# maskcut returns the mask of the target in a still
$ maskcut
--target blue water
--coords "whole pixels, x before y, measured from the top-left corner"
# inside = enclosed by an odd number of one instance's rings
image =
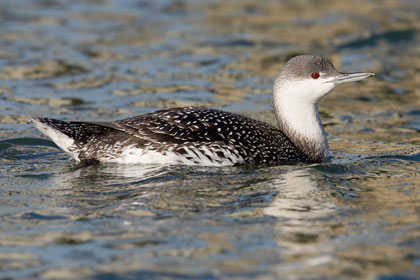
[[[0,239],[0,279],[389,279],[416,279],[420,277],[420,183],[420,157],[418,80],[420,7],[416,1],[379,2],[373,1],[259,1],[121,1],[22,1],[0,1]],[[328,163],[270,166],[256,165],[216,168],[201,167],[104,164],[84,168],[73,162],[29,123],[30,116],[46,116],[70,120],[113,120],[174,106],[193,105],[215,107],[244,114],[276,124],[271,109],[272,77],[290,57],[302,52],[328,56],[341,71],[375,71],[376,76],[360,83],[337,88],[319,107],[334,158]]]

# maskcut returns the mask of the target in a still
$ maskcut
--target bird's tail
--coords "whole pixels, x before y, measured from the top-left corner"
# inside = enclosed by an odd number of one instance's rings
[[[81,147],[88,142],[94,136],[99,136],[104,133],[104,127],[92,123],[63,121],[49,118],[33,118],[32,121],[35,127],[51,139],[56,145],[73,158],[79,162],[79,158]]]

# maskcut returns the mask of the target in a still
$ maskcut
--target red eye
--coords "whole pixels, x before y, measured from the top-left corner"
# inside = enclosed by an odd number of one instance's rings
[[[321,75],[317,72],[313,72],[311,75],[313,79],[318,79],[320,76]]]

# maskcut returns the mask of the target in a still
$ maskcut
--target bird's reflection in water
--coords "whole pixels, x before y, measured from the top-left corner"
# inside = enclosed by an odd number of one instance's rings
[[[331,229],[338,219],[330,219],[337,214],[336,200],[325,188],[315,169],[299,166],[208,168],[192,168],[169,166],[129,165],[99,165],[76,169],[58,176],[57,191],[61,188],[61,195],[57,195],[61,205],[69,205],[68,209],[77,220],[89,219],[91,224],[106,223],[94,229],[93,234],[102,236],[111,229],[118,232],[118,240],[108,242],[115,246],[119,244],[130,244],[140,236],[146,237],[159,245],[147,247],[157,254],[165,254],[165,250],[160,251],[159,246],[172,246],[168,239],[175,238],[181,243],[175,253],[182,255],[187,244],[182,243],[184,239],[202,243],[201,251],[190,248],[192,254],[208,259],[207,253],[215,254],[220,248],[220,255],[225,257],[226,248],[239,248],[240,254],[231,256],[233,261],[250,262],[260,262],[260,258],[267,253],[264,248],[277,244],[271,249],[276,252],[266,257],[278,263],[279,272],[286,271],[292,272],[303,263],[307,267],[317,267],[333,260],[334,243],[328,241]],[[247,247],[243,247],[244,238],[250,244],[264,244],[254,248],[253,254],[245,257]]]
[[[166,166],[152,165],[139,165],[102,164],[86,167],[80,167],[78,166],[72,169],[71,172],[67,172],[60,175],[57,179],[60,183],[74,188],[95,187],[106,187],[110,188],[119,186],[123,187],[135,184],[140,184],[154,178],[158,177],[166,172],[167,168]]]
[[[298,225],[310,220],[325,217],[334,212],[335,206],[332,202],[326,202],[317,196],[320,192],[317,180],[312,177],[308,169],[297,169],[288,171],[282,174],[277,178],[272,180],[273,185],[275,185],[278,191],[278,194],[272,204],[264,209],[264,213],[268,215],[288,219],[292,224]]]
[[[208,202],[204,201],[200,198],[203,207],[220,203],[227,207],[228,200],[235,204],[235,197],[242,197],[246,194],[255,194],[271,192],[277,193],[273,201],[266,201],[270,204],[263,208],[264,215],[276,217],[282,224],[282,231],[301,229],[300,231],[310,231],[314,230],[313,223],[334,213],[336,207],[332,199],[325,199],[325,190],[318,187],[318,181],[308,168],[289,168],[279,167],[260,169],[255,172],[249,169],[241,168],[216,168],[212,169],[154,165],[99,165],[75,169],[70,172],[65,172],[56,177],[56,188],[63,190],[71,190],[72,199],[85,198],[100,200],[105,205],[116,199],[125,204],[132,199],[153,195],[157,195],[161,198],[168,198],[169,203],[178,199],[192,198],[198,199],[197,195],[206,194]],[[166,196],[171,192],[171,198]]]
[[[77,167],[68,172],[64,172],[55,178],[55,189],[61,194],[56,197],[62,201],[62,204],[70,204],[74,211],[82,213],[89,211],[94,211],[98,214],[112,213],[122,206],[127,207],[133,203],[138,205],[137,197],[145,198],[153,192],[154,188],[167,181],[170,173],[168,175],[168,167],[155,165],[132,165],[103,164],[99,165],[79,168]]]
[[[284,257],[291,260],[278,267],[282,270],[289,269],[293,269],[297,266],[304,264],[309,267],[321,265],[332,261],[333,243],[330,242],[324,243],[323,240],[327,240],[334,222],[330,222],[331,218],[337,213],[337,208],[334,199],[329,196],[325,189],[319,186],[319,181],[309,168],[290,170],[280,175],[272,181],[278,191],[277,195],[269,206],[264,208],[264,214],[278,218],[275,226],[278,233],[276,240],[277,244],[283,249]]]

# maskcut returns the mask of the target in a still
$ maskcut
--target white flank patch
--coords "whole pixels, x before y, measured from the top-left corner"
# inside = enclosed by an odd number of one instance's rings
[[[79,154],[75,152],[70,150],[71,146],[74,144],[74,140],[61,132],[35,119],[31,119],[36,128],[47,136],[60,148],[67,154],[71,157],[77,161],[80,161],[78,157]]]
[[[182,155],[173,151],[165,150],[163,153],[146,149],[141,149],[133,145],[124,148],[120,156],[116,158],[103,159],[103,161],[131,164],[155,164],[178,165],[188,165],[211,166],[230,166],[236,163],[243,162],[243,159],[234,155],[229,151],[224,152],[228,157],[228,159],[221,159],[218,155],[207,148],[208,147],[203,146],[193,152],[185,147],[183,148],[187,151],[188,155]],[[207,155],[211,156],[215,160],[211,160],[204,155],[200,150],[204,150]]]

